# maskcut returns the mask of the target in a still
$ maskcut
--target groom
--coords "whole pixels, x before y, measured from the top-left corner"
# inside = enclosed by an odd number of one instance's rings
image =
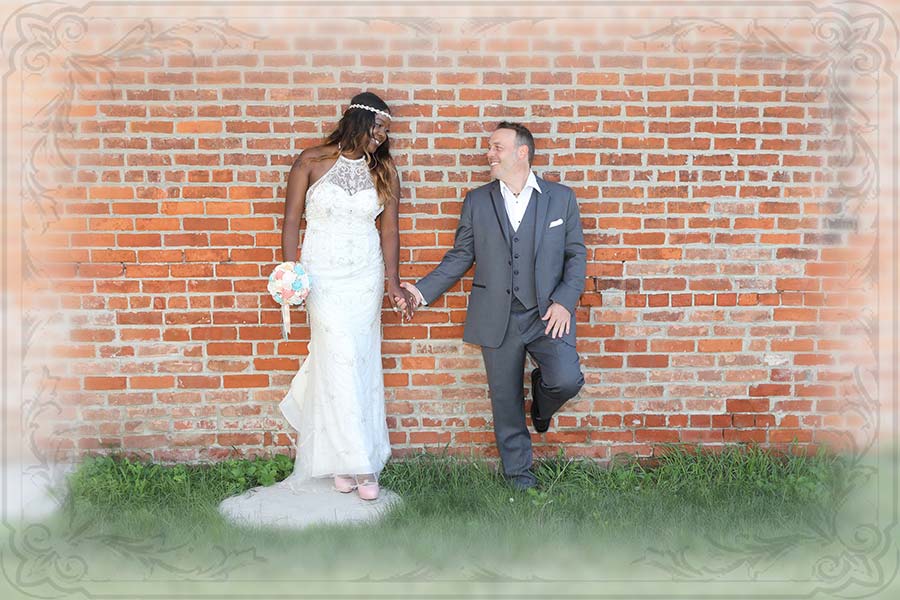
[[[517,123],[501,122],[491,136],[487,158],[495,181],[468,192],[463,203],[453,248],[447,252],[438,267],[414,285],[403,283],[421,305],[434,302],[476,263],[462,340],[481,346],[488,379],[496,439],[505,476],[515,488],[526,489],[537,485],[532,468],[532,445],[523,410],[523,376],[526,351],[538,366],[531,374],[532,403],[531,414],[534,429],[541,433],[548,429],[552,415],[568,400],[577,394],[584,382],[575,348],[575,306],[585,286],[586,254],[576,198],[571,188],[536,177],[531,169],[535,149],[533,136],[527,128]]]

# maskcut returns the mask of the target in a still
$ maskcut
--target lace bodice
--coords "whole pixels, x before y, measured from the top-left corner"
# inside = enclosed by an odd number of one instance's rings
[[[340,154],[335,164],[321,179],[342,188],[346,192],[350,195],[354,195],[360,191],[367,189],[375,189],[364,157],[357,159],[350,159]]]
[[[306,205],[306,218],[308,225],[315,227],[351,227],[364,224],[371,224],[382,210],[373,181],[364,157],[354,160],[339,155],[334,165],[307,190]]]

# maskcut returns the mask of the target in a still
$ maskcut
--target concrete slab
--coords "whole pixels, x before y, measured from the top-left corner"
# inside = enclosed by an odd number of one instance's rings
[[[378,520],[401,499],[396,493],[382,488],[378,499],[371,501],[361,500],[355,492],[345,494],[335,491],[330,477],[295,482],[287,480],[268,486],[260,486],[224,500],[219,506],[219,511],[227,520],[236,525],[246,527],[271,527],[287,529],[299,529],[319,525],[370,523]]]

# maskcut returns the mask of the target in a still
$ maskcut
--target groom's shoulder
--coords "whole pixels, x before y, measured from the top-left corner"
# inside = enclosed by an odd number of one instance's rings
[[[537,177],[538,185],[544,190],[552,192],[569,192],[573,190],[570,187],[560,182],[552,181]]]
[[[574,192],[571,187],[568,186],[559,182],[546,180],[538,177],[538,184],[543,192],[548,192],[553,196],[564,198],[568,197],[570,194],[574,196]]]
[[[491,187],[496,183],[496,179],[491,181],[473,189],[469,190],[468,195],[474,198],[480,196],[484,195],[489,196]]]

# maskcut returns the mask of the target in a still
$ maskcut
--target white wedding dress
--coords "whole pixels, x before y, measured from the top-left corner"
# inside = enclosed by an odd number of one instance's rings
[[[293,474],[275,486],[257,488],[223,501],[220,510],[235,521],[267,525],[303,526],[315,521],[351,521],[372,518],[372,510],[352,503],[357,494],[338,495],[323,478],[338,474],[380,474],[391,453],[386,421],[381,350],[381,310],[384,291],[384,268],[380,240],[374,221],[382,210],[365,158],[354,160],[339,156],[334,165],[307,190],[305,212],[307,224],[300,261],[309,275],[311,288],[305,304],[310,328],[309,352],[280,405],[283,416],[299,434]],[[362,503],[381,508],[395,499],[383,493],[376,503]]]
[[[384,291],[384,268],[379,235],[374,222],[382,210],[365,158],[351,160],[340,155],[334,165],[307,190],[305,212],[307,225],[302,246],[301,261],[310,278],[310,293],[306,301],[310,333],[309,355],[297,373],[280,407],[285,418],[298,433],[297,456],[292,477],[301,479],[346,474],[380,473],[391,453],[386,423],[381,350],[381,310]]]

